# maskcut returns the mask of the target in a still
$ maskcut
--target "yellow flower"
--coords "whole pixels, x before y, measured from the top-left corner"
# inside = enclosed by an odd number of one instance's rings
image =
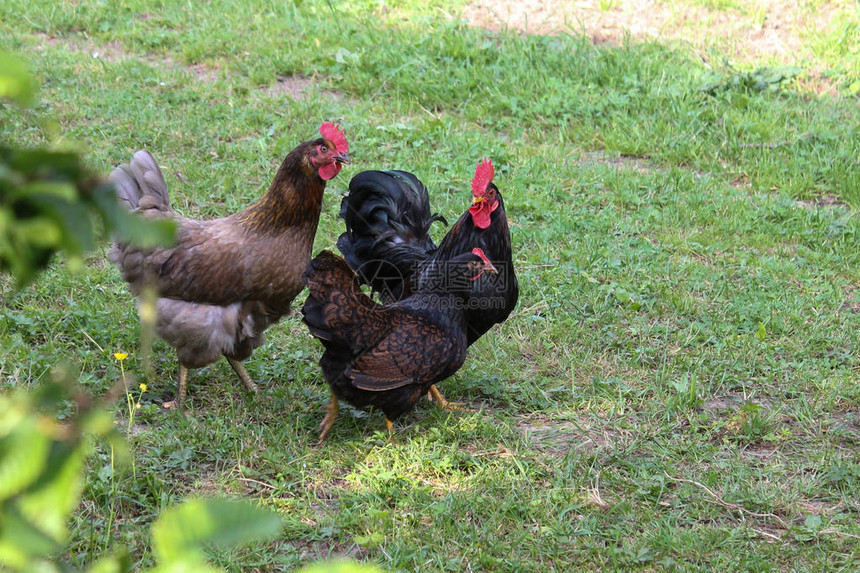
[[[119,353],[114,353],[114,357],[118,360],[121,361],[128,357],[128,355],[127,353],[117,352]]]
[[[141,407],[141,406],[138,402],[136,405],[135,403],[135,408],[138,409],[142,408]]]
[[[139,383],[139,387],[142,392],[146,392],[147,390],[147,386],[145,383],[141,383],[140,385]]]

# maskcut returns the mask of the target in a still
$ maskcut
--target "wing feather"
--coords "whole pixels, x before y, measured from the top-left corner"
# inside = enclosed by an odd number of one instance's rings
[[[355,387],[370,391],[384,391],[412,384],[419,380],[435,380],[450,368],[448,361],[457,351],[455,343],[442,328],[425,320],[423,316],[416,316],[403,313],[398,320],[391,322],[397,326],[389,330],[386,336],[353,360],[346,371]]]

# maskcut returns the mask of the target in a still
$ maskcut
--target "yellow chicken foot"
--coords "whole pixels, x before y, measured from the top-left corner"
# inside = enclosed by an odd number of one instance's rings
[[[385,420],[387,430],[389,434],[389,444],[398,444],[394,438],[394,426],[392,421],[386,417]]]
[[[242,362],[228,357],[227,360],[234,370],[242,382],[245,387],[249,392],[256,393],[258,392],[258,387],[252,380],[243,363]]]
[[[318,443],[321,444],[333,426],[339,410],[338,401],[333,392],[330,401],[326,407],[326,413],[319,426],[320,434]]]
[[[187,387],[188,369],[180,364],[179,367],[178,383],[177,394],[173,400],[163,403],[162,406],[165,409],[175,409],[181,412],[182,408],[182,404],[186,395]]]
[[[450,411],[473,412],[474,410],[472,409],[457,403],[447,401],[435,385],[431,385],[428,394],[428,399],[435,401],[440,408]]]

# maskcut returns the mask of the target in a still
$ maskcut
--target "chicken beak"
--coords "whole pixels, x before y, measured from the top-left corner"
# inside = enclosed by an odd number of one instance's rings
[[[476,205],[484,201],[486,199],[482,196],[478,196],[473,198],[473,205]]]
[[[486,262],[480,269],[477,275],[469,279],[474,282],[480,278],[484,274],[498,274],[496,267],[492,263]]]
[[[351,163],[351,159],[347,153],[341,153],[333,157],[336,163],[347,164]]]

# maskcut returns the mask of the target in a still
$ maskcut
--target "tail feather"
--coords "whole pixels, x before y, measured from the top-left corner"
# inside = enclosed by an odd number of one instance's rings
[[[355,328],[362,323],[359,316],[366,308],[376,306],[361,290],[354,274],[346,262],[325,249],[310,262],[302,278],[310,293],[302,308],[303,319],[309,328],[311,333],[325,343],[330,342],[350,347],[356,338]]]
[[[437,248],[428,234],[433,221],[447,222],[440,215],[431,213],[427,189],[415,175],[404,171],[387,171],[364,171],[355,176],[349,184],[349,193],[342,201],[340,216],[346,221],[346,231],[338,239],[337,246],[362,283],[370,285],[385,301],[398,300],[404,295],[404,282],[425,259]]]
[[[151,218],[171,216],[175,214],[169,203],[167,186],[159,166],[154,157],[147,150],[139,150],[134,155],[130,162],[119,166],[110,173],[109,179],[114,185],[117,197],[129,210]],[[137,247],[132,245],[115,241],[108,253],[109,258],[119,267],[124,280],[130,284],[133,292],[137,291],[144,272],[146,254]]]
[[[112,171],[109,177],[110,181],[114,183],[118,198],[127,205],[130,210],[139,211],[149,216],[158,215],[168,215],[173,213],[169,200],[169,195],[163,175],[155,158],[147,150],[138,150],[128,164],[121,165]]]
[[[327,250],[323,250],[309,262],[302,278],[312,295],[318,298],[328,298],[334,289],[346,290],[359,289],[353,272],[344,260]]]
[[[140,196],[140,189],[129,166],[125,164],[114,169],[109,176],[109,180],[114,184],[118,198],[125,203],[128,210],[136,210],[139,208]]]

